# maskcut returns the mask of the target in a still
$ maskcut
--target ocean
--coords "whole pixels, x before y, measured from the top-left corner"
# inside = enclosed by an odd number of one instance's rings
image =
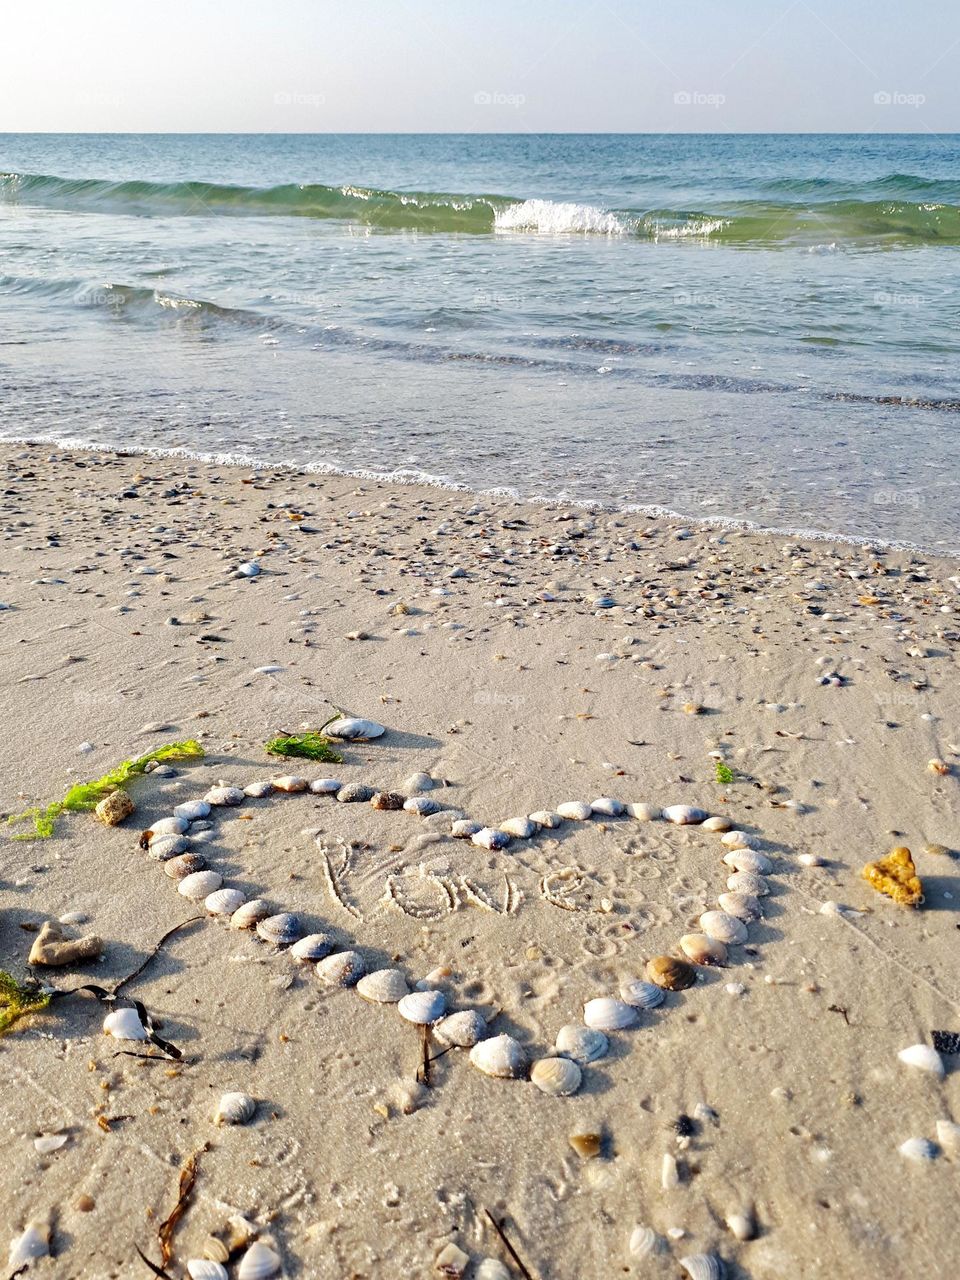
[[[960,135],[0,135],[0,439],[192,454],[224,460],[346,472],[633,511],[674,512],[685,518],[954,551],[960,550]]]

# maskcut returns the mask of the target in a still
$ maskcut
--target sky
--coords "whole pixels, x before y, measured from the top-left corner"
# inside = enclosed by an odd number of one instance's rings
[[[952,0],[679,0],[372,0],[7,0],[2,14],[3,74],[0,78],[0,132],[595,132],[960,131],[960,7]]]

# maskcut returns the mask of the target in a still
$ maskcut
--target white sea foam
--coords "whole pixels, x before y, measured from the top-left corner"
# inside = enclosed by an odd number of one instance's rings
[[[495,217],[495,230],[530,232],[545,235],[579,234],[588,233],[615,236],[629,234],[632,229],[617,215],[592,206],[569,202],[556,202],[539,199],[530,199],[498,210]]]

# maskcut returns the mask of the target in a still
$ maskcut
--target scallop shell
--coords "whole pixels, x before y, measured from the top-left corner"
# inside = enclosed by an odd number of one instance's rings
[[[632,1258],[638,1261],[663,1251],[663,1240],[651,1227],[639,1224],[631,1232],[628,1243],[628,1252]]]
[[[759,841],[757,837],[749,833],[739,830],[730,830],[723,834],[720,838],[723,845],[729,849],[755,849]]]
[[[622,802],[612,797],[602,796],[591,802],[590,807],[593,814],[599,816],[618,817],[623,815],[625,811],[625,807]]]
[[[291,946],[289,954],[297,960],[305,963],[318,961],[329,953],[333,945],[330,939],[323,933],[312,933],[301,938]]]
[[[340,803],[349,803],[366,802],[372,799],[375,789],[364,784],[353,783],[344,785],[336,792],[336,800]]]
[[[241,805],[245,798],[244,791],[237,787],[222,785],[218,785],[210,789],[202,799],[213,807],[231,807]]]
[[[676,805],[663,808],[663,819],[678,825],[698,824],[706,821],[709,815],[704,810],[694,807],[682,805]]]
[[[737,871],[750,872],[760,875],[770,874],[773,870],[773,865],[770,859],[761,853],[747,849],[730,851],[723,856],[723,863]]]
[[[219,1126],[225,1125],[242,1125],[248,1123],[252,1118],[256,1110],[257,1102],[253,1097],[241,1092],[227,1092],[221,1096],[212,1118],[214,1123]]]
[[[308,786],[307,780],[297,775],[285,775],[271,779],[271,784],[274,790],[289,794],[303,792],[307,790]]]
[[[187,1272],[191,1280],[228,1280],[228,1273],[223,1264],[217,1261],[208,1259],[189,1259],[186,1263]]]
[[[446,997],[442,991],[428,990],[416,990],[402,997],[397,1004],[398,1013],[407,1021],[417,1025],[429,1025],[441,1019],[446,1007]]]
[[[309,791],[315,794],[335,794],[342,788],[343,784],[340,780],[329,778],[312,780],[309,784]]]
[[[360,978],[356,985],[357,993],[364,999],[378,1003],[396,1003],[409,993],[409,987],[404,974],[397,968],[384,968],[372,972]]]
[[[424,796],[414,796],[404,800],[403,810],[425,818],[441,811],[442,805],[432,798]]]
[[[300,921],[294,913],[283,912],[274,915],[270,915],[260,920],[256,925],[256,932],[261,939],[277,946],[287,945],[296,941],[300,932]]]
[[[451,828],[451,834],[454,838],[463,839],[470,839],[484,828],[482,824],[472,820],[460,819],[453,821]]]
[[[563,821],[562,815],[553,811],[541,810],[533,813],[529,815],[531,821],[539,827],[547,829],[556,829],[560,827]]]
[[[261,921],[270,916],[272,909],[266,901],[258,898],[254,898],[243,904],[231,915],[230,924],[232,928],[243,929],[250,929],[254,927]]]
[[[683,960],[667,955],[661,955],[652,958],[645,967],[645,974],[649,981],[667,990],[676,991],[688,988],[696,982],[696,972],[693,966]]]
[[[906,1140],[898,1148],[899,1154],[913,1162],[920,1163],[935,1159],[939,1153],[939,1149],[936,1144],[926,1138],[919,1137]]]
[[[280,1271],[282,1263],[281,1257],[268,1245],[261,1241],[255,1241],[246,1251],[240,1261],[236,1272],[237,1280],[269,1280]]]
[[[173,812],[175,816],[183,818],[190,822],[205,818],[210,814],[211,807],[205,800],[183,802],[175,806]]]
[[[570,1058],[560,1057],[549,1057],[535,1061],[531,1068],[530,1077],[533,1084],[542,1092],[550,1096],[568,1096],[576,1092],[582,1082],[582,1072],[580,1066]]]
[[[941,1080],[945,1074],[945,1066],[939,1053],[929,1045],[921,1044],[915,1044],[898,1052],[897,1058],[904,1064],[934,1075]]]
[[[584,1021],[589,1028],[606,1032],[626,1029],[638,1025],[638,1015],[635,1007],[621,1000],[610,997],[599,997],[586,1002],[583,1013]]]
[[[751,872],[734,872],[727,879],[726,883],[729,890],[734,892],[750,894],[757,897],[765,896],[770,892],[766,881],[763,877]]]
[[[527,1054],[523,1047],[509,1035],[501,1035],[480,1041],[472,1048],[469,1055],[471,1064],[488,1076],[504,1079],[521,1077],[526,1073],[527,1063]]]
[[[204,907],[211,916],[231,916],[244,904],[245,896],[241,890],[232,888],[220,888],[207,896],[204,900]]]
[[[724,911],[708,911],[699,917],[700,927],[707,936],[715,940],[726,944],[739,945],[745,943],[749,934],[743,921]]]
[[[364,974],[366,965],[362,956],[358,951],[348,950],[330,955],[318,962],[315,970],[319,978],[330,986],[349,987],[355,985]]]
[[[401,794],[397,792],[378,792],[373,795],[370,802],[373,808],[384,811],[395,811],[404,809],[405,797]]]
[[[534,835],[537,829],[536,824],[527,817],[514,817],[500,824],[500,829],[515,838],[528,839]]]
[[[123,1007],[115,1010],[108,1014],[104,1020],[103,1027],[104,1033],[121,1040],[144,1041],[150,1037],[135,1008],[129,1007]]]
[[[663,988],[650,982],[642,980],[630,980],[622,983],[619,990],[620,998],[628,1004],[636,1008],[652,1009],[662,1004],[665,998]]]
[[[177,856],[164,863],[164,872],[170,879],[181,880],[194,873],[204,870],[207,865],[205,857],[197,852],[188,852]]]
[[[598,1030],[575,1024],[569,1024],[561,1028],[556,1038],[555,1045],[558,1052],[583,1065],[590,1063],[606,1056],[609,1050],[609,1041],[606,1035]]]
[[[722,815],[716,815],[706,819],[702,825],[704,830],[715,832],[727,832],[731,830],[733,824],[730,818]]]
[[[662,818],[662,811],[660,807],[648,803],[640,802],[628,803],[625,808],[627,815],[639,821],[654,821]]]
[[[679,1259],[679,1264],[692,1280],[723,1280],[725,1269],[723,1262],[716,1254],[697,1254],[687,1256]]]
[[[685,956],[695,964],[703,966],[722,966],[726,964],[727,958],[727,948],[723,942],[708,937],[704,934],[695,933],[684,935],[680,940],[679,945]]]
[[[719,895],[718,902],[721,909],[729,914],[747,922],[760,920],[762,916],[762,910],[758,899],[751,894],[735,891],[729,891]]]
[[[471,1048],[486,1037],[487,1029],[487,1021],[483,1014],[473,1008],[456,1012],[441,1019],[433,1028],[433,1036],[443,1044],[461,1048]]]
[[[382,736],[386,731],[384,726],[371,720],[347,717],[335,721],[325,726],[324,733],[328,736],[347,741],[368,741]]]
[[[208,869],[194,872],[180,880],[177,887],[179,894],[192,901],[200,902],[222,886],[223,878],[218,872]]]
[[[559,804],[556,811],[562,818],[581,821],[589,819],[593,812],[591,805],[581,801],[572,801]]]
[[[189,846],[188,841],[184,836],[175,834],[163,834],[149,839],[149,855],[151,859],[158,861],[166,861],[184,852]]]
[[[502,850],[509,846],[512,837],[507,833],[493,828],[483,827],[471,837],[472,843],[489,850]]]
[[[179,835],[187,831],[189,826],[189,820],[175,815],[162,819],[151,825],[147,834],[151,838],[158,836],[174,834]]]
[[[264,798],[272,794],[274,789],[272,781],[266,780],[258,780],[246,785],[243,789],[244,795],[250,798]]]

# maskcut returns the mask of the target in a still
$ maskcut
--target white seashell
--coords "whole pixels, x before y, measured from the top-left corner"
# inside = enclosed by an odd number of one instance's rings
[[[300,933],[300,923],[298,918],[294,913],[283,912],[262,918],[256,925],[256,932],[260,938],[277,946],[287,945],[295,941]]]
[[[69,1139],[68,1135],[64,1134],[48,1134],[37,1137],[34,1141],[35,1150],[42,1155],[46,1155],[51,1154],[63,1147]]]
[[[255,1241],[247,1250],[240,1261],[236,1274],[238,1280],[269,1280],[279,1272],[283,1263],[278,1254],[263,1241]]]
[[[719,905],[723,911],[744,921],[756,921],[762,918],[762,909],[757,898],[748,893],[729,891],[719,895],[718,900]]]
[[[470,839],[483,829],[482,824],[472,820],[463,819],[453,820],[451,827],[451,834],[454,838],[463,839]]]
[[[688,934],[681,937],[679,944],[685,956],[695,964],[722,966],[726,963],[727,955],[726,945],[722,942],[708,937],[704,934]]]
[[[502,1034],[495,1037],[481,1041],[472,1048],[469,1055],[471,1064],[487,1075],[502,1079],[522,1077],[525,1073],[527,1066],[527,1054],[523,1047],[509,1035]]]
[[[290,949],[289,954],[298,961],[306,963],[320,960],[329,953],[333,945],[331,941],[324,933],[314,933],[305,936],[293,944]]]
[[[33,1261],[49,1254],[49,1227],[45,1222],[35,1221],[28,1224],[22,1234],[10,1242],[7,1266],[17,1274],[21,1268],[25,1269]]]
[[[511,838],[509,834],[500,830],[488,827],[483,827],[471,837],[471,843],[489,850],[498,850],[506,848],[510,844]]]
[[[213,1122],[217,1125],[242,1125],[248,1123],[252,1118],[256,1110],[257,1102],[253,1097],[241,1092],[227,1092],[221,1096],[213,1116]]]
[[[341,780],[329,778],[323,778],[321,779],[316,779],[309,783],[309,790],[315,794],[335,794],[344,787]]]
[[[175,880],[182,880],[193,873],[206,869],[206,860],[202,855],[192,852],[188,852],[174,857],[165,861],[163,865],[165,876]]]
[[[488,1257],[480,1261],[475,1270],[475,1280],[512,1280],[511,1272],[499,1259]]]
[[[826,865],[826,860],[820,855],[813,853],[800,853],[797,860],[803,865],[810,867]]]
[[[748,894],[758,897],[767,895],[769,891],[766,880],[752,872],[734,872],[727,879],[726,883],[729,891]]]
[[[661,1188],[666,1191],[675,1190],[680,1184],[679,1170],[676,1159],[672,1153],[665,1153],[661,1160]]]
[[[583,1065],[605,1057],[609,1050],[609,1042],[607,1037],[602,1031],[575,1024],[568,1024],[561,1029],[556,1038],[555,1045],[558,1052]]]
[[[541,810],[533,813],[529,815],[531,821],[539,827],[547,829],[556,829],[560,827],[563,821],[562,815],[553,811]]]
[[[442,806],[434,799],[424,796],[414,796],[408,798],[403,805],[403,810],[425,818],[441,811]]]
[[[642,802],[636,802],[634,803],[628,803],[625,808],[627,815],[639,821],[655,821],[659,819],[663,816],[662,809],[658,806]]]
[[[639,1261],[647,1257],[663,1252],[665,1243],[661,1237],[649,1226],[638,1224],[631,1233],[628,1243],[628,1252],[632,1258]]]
[[[533,836],[537,829],[536,824],[527,817],[514,817],[500,824],[500,829],[511,836],[522,839],[527,839]]]
[[[451,1277],[455,1280],[461,1280],[470,1264],[470,1257],[453,1242],[449,1242],[441,1249],[434,1262],[434,1268],[442,1276]]]
[[[261,572],[260,566],[254,562],[244,562],[239,565],[236,571],[237,576],[252,578],[258,576]]]
[[[233,807],[242,804],[245,798],[244,791],[237,787],[220,785],[210,789],[203,798],[210,805],[216,807]]]
[[[177,889],[180,895],[197,902],[202,901],[212,893],[221,887],[223,879],[220,874],[212,870],[202,870],[189,874],[178,882]]]
[[[699,924],[704,933],[711,939],[730,945],[739,945],[747,941],[748,933],[746,926],[743,921],[723,911],[709,911],[699,916]]]
[[[585,1002],[583,1015],[585,1024],[590,1028],[606,1032],[626,1029],[637,1025],[638,1017],[635,1007],[622,1000],[610,997],[600,997]]]
[[[149,829],[153,837],[165,835],[180,835],[188,830],[189,823],[187,819],[177,816],[171,816],[152,824]]]
[[[458,1011],[443,1018],[433,1027],[433,1036],[443,1044],[461,1048],[471,1048],[485,1038],[487,1031],[487,1021],[483,1014],[474,1009]]]
[[[727,832],[731,830],[733,823],[728,817],[721,815],[716,815],[706,819],[702,825],[704,830],[715,832]]]
[[[759,842],[757,837],[749,833],[739,830],[731,830],[720,836],[722,845],[730,849],[755,849]]]
[[[223,1264],[217,1261],[208,1259],[189,1259],[186,1263],[186,1267],[190,1280],[228,1280],[228,1273]]]
[[[921,1163],[935,1159],[939,1153],[939,1149],[936,1144],[926,1138],[918,1137],[907,1140],[898,1147],[899,1154],[912,1162]]]
[[[945,1152],[955,1157],[960,1154],[960,1125],[947,1119],[940,1119],[935,1122],[938,1142]]]
[[[205,818],[210,814],[211,806],[205,801],[189,801],[176,805],[173,812],[175,816],[181,817],[191,822]]]
[[[409,993],[409,987],[404,974],[397,968],[384,968],[370,973],[360,978],[356,985],[357,993],[364,999],[378,1003],[396,1003]]]
[[[417,1025],[429,1025],[440,1019],[446,1009],[446,998],[442,991],[429,990],[416,990],[402,997],[397,1004],[398,1011],[405,1020]]]
[[[364,974],[366,967],[365,961],[359,952],[348,950],[329,955],[316,964],[316,975],[330,986],[349,987],[355,985]]]
[[[136,1009],[129,1007],[124,1007],[113,1011],[106,1016],[103,1025],[103,1032],[119,1040],[144,1041],[149,1038],[148,1032],[141,1021]]]
[[[743,1242],[753,1239],[756,1233],[756,1223],[752,1212],[737,1212],[729,1215],[726,1219],[726,1225],[737,1240]]]
[[[271,779],[271,784],[274,790],[289,794],[303,792],[307,790],[308,786],[307,780],[301,777],[294,775],[285,775]]]
[[[209,894],[204,900],[204,907],[211,916],[231,916],[244,904],[245,896],[241,890],[229,888],[221,888]]]
[[[252,929],[256,924],[269,916],[272,909],[266,901],[258,898],[254,898],[243,904],[231,915],[230,927],[240,929]]]
[[[250,798],[265,798],[273,793],[274,787],[272,781],[266,780],[257,780],[246,785],[243,789],[244,795]]]
[[[709,815],[703,809],[682,805],[675,805],[663,808],[663,816],[665,820],[678,825],[698,824],[706,821]]]
[[[377,738],[385,733],[385,727],[377,722],[364,719],[347,717],[335,721],[325,726],[324,733],[335,738],[348,741],[366,741]]]
[[[665,998],[665,991],[655,984],[642,980],[630,980],[622,983],[619,989],[620,998],[626,1003],[636,1008],[652,1009],[660,1005]]]
[[[149,856],[153,859],[159,861],[166,861],[186,851],[189,846],[188,840],[182,835],[168,833],[155,836],[149,839]]]
[[[680,1265],[690,1278],[690,1280],[723,1280],[725,1273],[725,1267],[722,1261],[716,1254],[697,1254],[678,1259]]]
[[[611,797],[603,796],[591,802],[590,807],[593,814],[599,816],[618,817],[623,815],[625,811],[625,807],[622,802]]]
[[[562,1057],[548,1057],[535,1061],[530,1072],[530,1080],[540,1091],[549,1096],[568,1096],[576,1092],[582,1082],[582,1072],[580,1067],[573,1059]]]
[[[411,774],[401,785],[400,790],[409,796],[432,790],[435,785],[434,779],[429,774],[422,772]]]
[[[945,1066],[939,1053],[933,1047],[923,1044],[916,1044],[900,1051],[897,1056],[900,1061],[907,1065],[934,1075],[941,1080],[945,1074]]]
[[[589,819],[592,815],[593,811],[589,803],[578,801],[562,802],[557,807],[557,813],[563,818],[572,820],[583,821]]]
[[[731,851],[723,856],[723,863],[737,871],[750,872],[761,875],[769,875],[773,870],[773,865],[770,859],[764,855],[752,850],[745,849]]]

